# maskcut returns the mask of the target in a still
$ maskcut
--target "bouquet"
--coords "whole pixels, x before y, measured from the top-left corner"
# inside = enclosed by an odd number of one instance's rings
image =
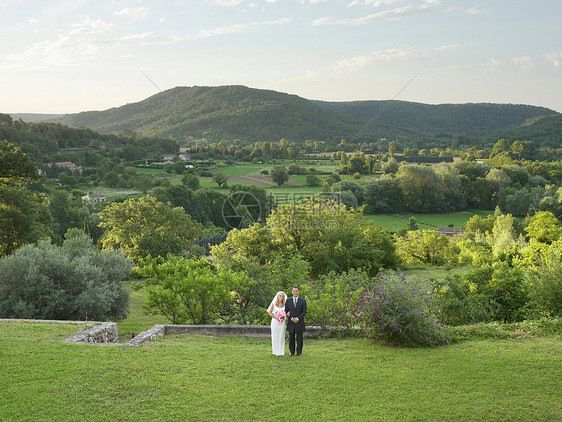
[[[279,323],[284,323],[286,318],[286,314],[284,310],[279,310],[275,315],[275,317]]]

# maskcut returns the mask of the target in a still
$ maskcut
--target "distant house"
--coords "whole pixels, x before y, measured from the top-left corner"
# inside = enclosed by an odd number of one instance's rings
[[[78,170],[81,175],[83,169],[82,166],[79,166],[72,162],[68,161],[66,162],[55,162],[54,165],[58,167],[66,168],[73,172],[76,170]]]
[[[461,234],[466,232],[468,231],[464,229],[459,227],[437,227],[437,232],[440,234],[446,235],[450,237],[453,237],[459,234]]]
[[[179,157],[181,161],[192,161],[192,160],[191,156],[183,154],[180,154]]]
[[[105,202],[106,202],[106,198],[104,195],[96,193],[90,193],[82,197],[82,201],[84,205],[85,204],[93,206],[94,208],[99,205]]]

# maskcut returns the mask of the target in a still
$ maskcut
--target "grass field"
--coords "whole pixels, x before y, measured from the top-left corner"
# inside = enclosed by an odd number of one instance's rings
[[[77,327],[58,324],[0,323],[0,357],[2,364],[0,375],[0,420],[13,421],[152,421],[156,420],[177,421],[274,421],[294,418],[305,421],[550,421],[561,420],[562,363],[559,339],[494,340],[470,341],[445,347],[422,349],[405,349],[381,346],[365,339],[342,339],[306,340],[303,357],[297,358],[271,356],[270,340],[179,336],[151,342],[142,347],[63,344],[62,339],[72,334]]]
[[[367,221],[371,221],[386,228],[390,231],[397,232],[402,229],[408,228],[409,220],[410,217],[415,217],[419,228],[423,230],[435,230],[439,226],[447,226],[452,223],[454,227],[461,227],[474,215],[480,215],[484,217],[494,211],[469,210],[464,212],[437,214],[384,214],[366,215],[364,216]]]

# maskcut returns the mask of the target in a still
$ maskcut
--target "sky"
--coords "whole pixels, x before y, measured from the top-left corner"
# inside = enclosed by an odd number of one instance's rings
[[[386,100],[392,99],[433,104],[485,102],[538,105],[562,112],[562,0],[149,0],[0,0],[0,113],[69,113],[106,109],[140,101],[161,91],[178,86],[244,85],[254,88],[276,90],[310,99],[331,101]]]

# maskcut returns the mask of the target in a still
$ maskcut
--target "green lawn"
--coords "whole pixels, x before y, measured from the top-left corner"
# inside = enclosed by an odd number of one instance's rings
[[[0,374],[0,420],[13,421],[152,421],[156,420],[223,421],[275,420],[336,421],[550,421],[561,420],[562,358],[560,341],[555,339],[491,340],[475,340],[444,347],[423,349],[405,349],[381,346],[364,339],[306,340],[303,357],[297,358],[271,356],[270,340],[179,336],[151,342],[141,347],[63,344],[62,339],[74,333],[76,326],[0,322],[0,359],[2,363]]]
[[[393,232],[397,232],[402,229],[408,228],[409,217],[415,217],[419,228],[423,230],[435,230],[439,226],[448,226],[452,223],[454,227],[461,227],[475,214],[485,217],[494,211],[468,210],[470,211],[452,213],[436,214],[386,214],[364,215],[366,219],[384,227]]]
[[[131,286],[131,282],[124,282],[123,285],[126,291],[128,291],[130,296],[129,309],[129,313],[126,319],[117,323],[120,341],[128,341],[132,336],[152,327],[156,324],[166,324],[170,322],[164,317],[160,315],[147,315],[142,307],[144,302],[146,299],[146,294],[144,290],[134,291]]]

